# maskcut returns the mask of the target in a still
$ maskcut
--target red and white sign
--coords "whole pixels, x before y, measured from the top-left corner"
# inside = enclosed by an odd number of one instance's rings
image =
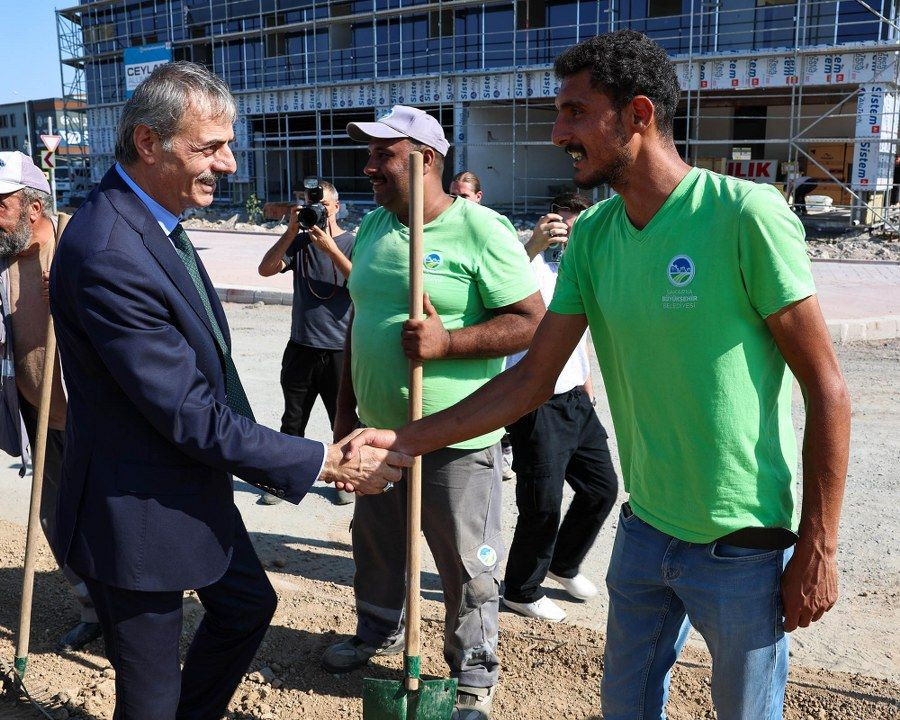
[[[49,152],[51,153],[55,152],[59,145],[61,141],[61,135],[54,135],[42,134],[40,135],[42,142]]]
[[[53,151],[41,151],[41,164],[43,169],[49,170],[55,168],[55,162],[54,155]]]
[[[726,166],[726,174],[734,177],[772,184],[776,182],[776,177],[778,164],[778,160],[729,160]]]

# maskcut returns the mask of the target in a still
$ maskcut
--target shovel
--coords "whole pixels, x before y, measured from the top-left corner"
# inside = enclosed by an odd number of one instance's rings
[[[403,682],[366,678],[363,687],[363,720],[450,720],[455,705],[457,681],[453,679],[420,680],[421,653],[420,624],[421,620],[420,597],[421,476],[422,472],[421,457],[416,457],[407,475],[407,525],[406,620]],[[410,182],[410,318],[422,318],[424,285],[423,276],[423,158],[421,153],[414,151],[409,154]],[[422,362],[410,360],[409,397],[409,416],[412,422],[422,417]]]
[[[44,364],[38,410],[38,416],[35,443],[33,450],[33,475],[26,543],[21,602],[14,666],[20,680],[24,677],[28,660],[35,567],[40,531],[40,508],[43,483],[53,377],[56,355],[56,339],[52,316],[48,320],[46,335]],[[55,238],[58,244],[70,216],[59,213]]]

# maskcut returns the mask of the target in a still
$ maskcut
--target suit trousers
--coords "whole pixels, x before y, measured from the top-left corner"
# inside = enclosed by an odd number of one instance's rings
[[[487,688],[496,685],[499,669],[497,653],[499,597],[499,566],[502,559],[501,512],[502,504],[500,443],[481,450],[442,449],[422,456],[422,530],[438,569],[445,608],[444,656],[452,675],[463,686]],[[406,482],[400,482],[391,492],[357,497],[352,527],[352,540],[356,571],[354,581],[357,615],[357,635],[368,645],[378,647],[393,643],[403,635],[404,621],[406,550]]]
[[[56,530],[56,515],[65,441],[65,431],[48,428],[47,441],[45,453],[44,476],[40,504],[39,517],[43,532],[48,542],[52,546]],[[70,585],[80,605],[80,622],[97,623],[98,619],[93,603],[83,580],[76,572],[66,565],[60,569]],[[19,397],[21,413],[33,454],[37,431],[38,411],[20,393]]]
[[[519,513],[506,567],[504,597],[513,602],[526,603],[535,602],[544,595],[541,585],[549,570],[559,577],[570,578],[578,574],[580,565],[596,538],[617,497],[617,479],[607,443],[607,436],[587,395],[580,386],[567,392],[558,394],[508,427],[513,447],[513,468],[517,474],[516,499]],[[575,489],[575,495],[564,518],[560,524],[563,488],[566,481]]]
[[[266,632],[277,605],[277,598],[257,556],[241,519],[238,514],[230,564],[221,579],[196,591],[205,613],[187,652],[182,670],[179,664],[179,643],[181,638],[183,591],[147,592],[118,588],[90,579],[86,580],[101,622],[108,658],[116,671],[116,704],[114,720],[220,720]]]
[[[281,432],[289,435],[304,436],[311,411],[317,397],[321,397],[332,427],[334,422],[338,391],[342,372],[344,351],[315,348],[289,341],[283,355],[281,375],[281,383],[284,397],[285,409],[281,423]]]

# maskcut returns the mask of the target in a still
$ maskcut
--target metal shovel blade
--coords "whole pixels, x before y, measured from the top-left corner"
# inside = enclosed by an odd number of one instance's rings
[[[379,679],[365,678],[363,682],[363,720],[450,720],[454,709],[457,690],[457,681],[453,679],[420,680],[418,689],[414,691],[407,690],[404,682]]]

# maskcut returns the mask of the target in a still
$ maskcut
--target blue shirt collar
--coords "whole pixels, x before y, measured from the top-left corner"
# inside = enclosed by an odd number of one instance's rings
[[[115,168],[121,177],[137,195],[151,213],[160,226],[166,236],[169,236],[179,222],[179,218],[171,213],[150,196],[139,186],[134,181],[126,172],[122,166],[117,161]]]

